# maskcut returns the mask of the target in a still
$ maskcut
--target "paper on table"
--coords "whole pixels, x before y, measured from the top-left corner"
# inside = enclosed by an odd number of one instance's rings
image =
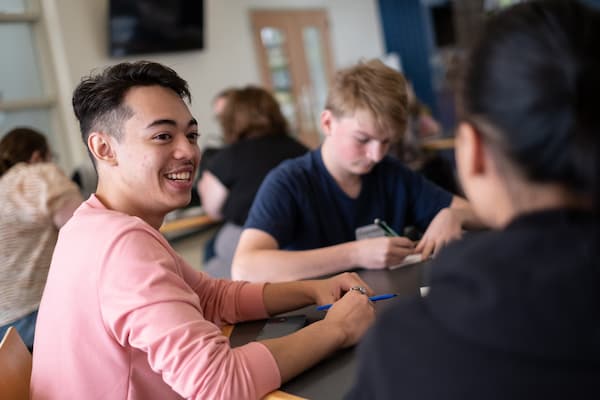
[[[385,231],[379,226],[375,224],[368,224],[370,225],[361,226],[355,230],[356,239],[361,240],[370,238],[383,237],[385,236]]]
[[[387,267],[391,270],[399,268],[408,265],[417,263],[422,261],[422,255],[420,254],[412,254],[405,257],[405,259],[399,264],[394,265]]]

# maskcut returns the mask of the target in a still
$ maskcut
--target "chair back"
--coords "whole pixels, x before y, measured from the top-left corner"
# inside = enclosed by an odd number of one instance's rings
[[[29,391],[32,367],[32,356],[31,354],[14,327],[9,327],[4,337],[0,343],[0,399],[29,400]]]

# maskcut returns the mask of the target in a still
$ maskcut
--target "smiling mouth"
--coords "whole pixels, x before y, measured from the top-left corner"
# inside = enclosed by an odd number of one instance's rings
[[[191,178],[191,172],[180,172],[178,173],[172,173],[166,174],[166,178],[170,180],[179,181],[189,181]]]

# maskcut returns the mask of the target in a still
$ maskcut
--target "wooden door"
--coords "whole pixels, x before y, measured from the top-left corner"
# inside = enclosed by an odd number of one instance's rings
[[[304,143],[312,149],[322,141],[319,131],[319,117],[324,105],[329,85],[334,72],[330,46],[327,15],[325,10],[254,10],[250,13],[255,43],[263,84],[273,92],[290,124],[293,133]]]

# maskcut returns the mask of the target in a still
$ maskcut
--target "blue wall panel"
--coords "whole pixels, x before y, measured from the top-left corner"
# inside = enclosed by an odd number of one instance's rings
[[[585,4],[586,2],[587,4],[595,7],[600,8],[600,0],[585,0]]]
[[[429,59],[431,51],[431,27],[427,18],[426,9],[419,0],[379,0],[379,7],[387,52],[395,52],[400,55],[404,73],[411,82],[419,99],[430,107],[434,114],[437,114],[437,106],[433,89],[431,68]]]

